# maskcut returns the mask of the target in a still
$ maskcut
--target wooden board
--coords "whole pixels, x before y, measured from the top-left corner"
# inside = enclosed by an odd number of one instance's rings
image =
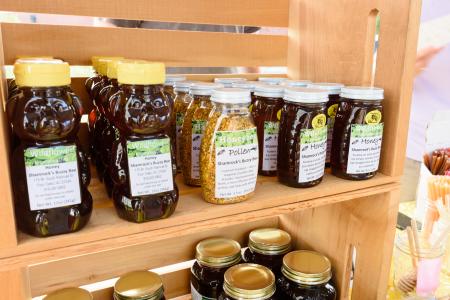
[[[187,6],[186,0],[117,0],[113,1],[105,0],[92,1],[88,0],[80,0],[76,1],[68,0],[42,0],[38,1],[30,0],[1,0],[0,5],[0,11],[9,11],[88,16],[135,20],[149,20],[169,22],[177,22],[207,24],[238,25],[265,26],[286,27],[288,16],[288,0],[280,0],[276,1],[268,0],[190,0]]]
[[[73,65],[90,65],[90,57],[96,55],[121,56],[164,62],[167,66],[186,67],[213,67],[242,66],[246,67],[267,66],[286,66],[287,36],[206,32],[174,31],[142,29],[89,27],[25,24],[2,24],[1,28],[4,40],[9,41],[13,40],[24,41],[16,43],[4,43],[5,64],[12,64],[17,55],[31,55],[35,56],[51,54],[55,57],[61,58]]]

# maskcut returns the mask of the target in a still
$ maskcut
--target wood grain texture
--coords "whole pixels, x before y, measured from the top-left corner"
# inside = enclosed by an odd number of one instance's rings
[[[183,0],[117,0],[113,1],[105,0],[92,1],[88,0],[80,0],[76,1],[68,0],[42,0],[38,1],[30,0],[1,0],[0,5],[0,11],[6,11],[27,12],[72,15],[90,16],[121,19],[138,20],[148,20],[170,22],[177,22],[207,24],[238,25],[287,27],[288,5],[288,0],[280,0],[276,1],[266,0],[190,0],[188,4]]]
[[[421,0],[411,0],[391,1],[385,0],[363,1],[356,0],[331,2],[324,5],[322,1],[291,0],[288,53],[288,76],[295,78],[306,78],[316,81],[341,82],[347,85],[366,85],[374,81],[375,86],[385,88],[384,113],[385,131],[380,168],[386,174],[397,176],[402,172],[409,118],[410,104],[419,21]],[[381,20],[376,75],[372,78],[373,49],[371,45],[374,38],[374,15],[379,12]]]
[[[246,67],[267,66],[286,66],[287,36],[281,36],[208,32],[172,31],[144,29],[118,28],[109,28],[74,26],[40,25],[32,24],[3,24],[2,29],[4,41],[18,41],[4,43],[5,64],[12,64],[17,54],[23,54],[37,56],[50,53],[55,57],[61,58],[73,65],[89,65],[91,56],[98,55],[120,56],[164,62],[167,66],[186,67],[192,66],[199,67],[213,67],[242,66]]]
[[[0,272],[0,288],[2,292],[2,299],[9,300],[31,300],[31,292],[29,278],[28,269],[25,267],[18,267],[18,268],[11,270]]]

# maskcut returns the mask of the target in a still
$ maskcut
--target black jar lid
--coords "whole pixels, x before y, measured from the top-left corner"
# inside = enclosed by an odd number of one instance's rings
[[[257,264],[250,264],[246,263],[244,264],[240,264],[232,267],[227,270],[224,275],[224,284],[223,288],[226,294],[236,299],[244,300],[249,299],[255,299],[262,300],[270,298],[274,294],[276,289],[275,282],[275,277],[272,271],[265,267]]]
[[[224,238],[212,238],[201,241],[197,244],[196,249],[196,258],[199,263],[206,266],[219,268],[233,265],[237,263],[241,260],[241,248],[239,243],[233,240]]]
[[[291,248],[291,236],[286,232],[280,229],[276,228],[260,228],[252,231],[249,235],[249,248],[253,251],[265,255],[279,255],[287,253]]]
[[[163,284],[161,279],[159,275],[155,273],[148,271],[134,271],[121,276],[114,286],[114,300],[156,300],[161,298],[164,292]]]
[[[327,257],[317,252],[305,250],[299,250],[291,252],[284,256],[283,261],[282,274],[287,278],[295,282],[306,285],[318,285],[326,283],[332,278],[331,263]]]

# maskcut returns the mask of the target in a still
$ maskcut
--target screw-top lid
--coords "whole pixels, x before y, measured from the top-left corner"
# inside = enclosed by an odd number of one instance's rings
[[[289,87],[307,87],[312,82],[309,80],[284,80],[286,81],[282,82],[282,85]]]
[[[232,85],[233,88],[237,88],[246,89],[250,91],[250,92],[254,92],[256,84],[262,84],[261,82],[251,81],[241,81],[239,82],[233,82]]]
[[[221,84],[217,83],[199,82],[195,82],[197,83],[192,84],[190,88],[190,92],[192,95],[207,96],[211,96],[213,92],[213,90],[225,87]]]
[[[286,232],[282,230],[275,228],[264,228],[253,230],[249,235],[249,248],[253,251],[261,254],[268,255],[280,255],[286,253],[290,250],[291,246],[291,236]]]
[[[67,299],[74,300],[90,300],[94,299],[90,292],[80,288],[70,287],[72,288],[66,288],[58,290],[47,295],[44,299],[45,300],[69,300]]]
[[[249,299],[256,299],[261,300],[270,298],[274,294],[276,289],[275,282],[275,276],[271,270],[261,265],[244,263],[246,264],[240,264],[232,267],[227,270],[224,275],[224,284],[223,288],[226,294],[236,299],[244,300]]]
[[[222,238],[212,238],[201,241],[197,244],[196,249],[196,259],[200,264],[212,267],[225,267],[233,265],[237,263],[241,260],[241,248],[238,242],[230,239]]]
[[[108,60],[107,65],[107,71],[106,76],[111,79],[117,79],[117,73],[118,63],[119,63],[121,59],[110,59],[112,60]]]
[[[114,286],[114,300],[153,300],[160,299],[164,292],[163,284],[161,279],[159,275],[155,273],[148,271],[134,271],[121,276]]]
[[[186,76],[180,75],[167,75],[165,81],[164,85],[169,86],[174,86],[176,82],[186,81]]]
[[[259,76],[258,81],[262,82],[266,84],[272,85],[276,85],[280,84],[285,81],[287,80],[287,78],[279,77],[260,77]]]
[[[323,103],[329,100],[327,91],[318,89],[302,88],[291,87],[285,89],[284,100],[292,102],[303,103]]]
[[[261,84],[256,84],[254,94],[257,96],[271,98],[283,98],[284,94],[284,89],[286,89],[282,86],[277,85]]]
[[[308,84],[308,88],[311,88],[325,90],[327,91],[329,95],[338,95],[341,93],[341,89],[345,86],[343,84],[337,83],[310,83],[312,84]]]
[[[344,98],[350,99],[361,100],[383,100],[384,98],[384,89],[375,87],[353,86],[350,86],[346,87],[342,87],[340,96]]]
[[[17,86],[36,87],[49,87],[70,85],[71,81],[69,64],[61,60],[53,59],[43,59],[45,60],[33,59],[29,60],[25,59],[19,59],[14,65],[14,73]]]
[[[233,88],[220,88],[214,90],[212,95],[210,100],[218,103],[233,104],[248,104],[251,102],[250,91],[245,89]]]
[[[123,57],[101,57],[97,59],[96,68],[97,73],[103,76],[107,76],[108,70],[108,62],[113,61],[123,60]],[[117,74],[116,77],[117,79]]]
[[[214,81],[216,83],[220,83],[224,85],[226,87],[232,87],[232,84],[236,82],[244,82],[248,80],[245,78],[237,77],[235,78],[215,78]]]
[[[92,66],[96,72],[100,72],[98,70],[98,64],[100,59],[124,59],[124,57],[112,56],[92,56],[91,59]]]
[[[331,263],[327,257],[317,252],[304,250],[298,250],[286,254],[283,259],[282,274],[287,278],[295,282],[306,285],[319,285],[328,282],[332,278]]]
[[[195,82],[193,81],[179,81],[174,83],[174,92],[182,92],[187,93],[189,92],[191,87]]]
[[[118,63],[117,72],[117,76],[118,82],[122,84],[143,85],[148,85],[163,84],[165,81],[165,67],[164,63],[156,62],[152,62],[141,60],[122,60]]]

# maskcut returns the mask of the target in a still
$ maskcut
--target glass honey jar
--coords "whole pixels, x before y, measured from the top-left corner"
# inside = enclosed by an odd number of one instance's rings
[[[165,300],[163,283],[159,275],[155,273],[148,271],[133,271],[121,276],[114,286],[114,300]]]

